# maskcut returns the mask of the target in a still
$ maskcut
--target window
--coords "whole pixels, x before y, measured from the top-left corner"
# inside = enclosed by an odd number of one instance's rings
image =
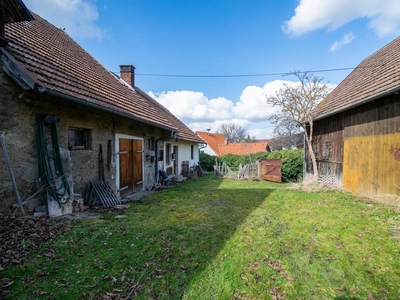
[[[90,150],[92,149],[91,140],[91,130],[89,129],[75,128],[69,128],[68,135],[68,148],[71,150],[81,150],[85,149]]]
[[[191,160],[195,159],[194,158],[194,145],[191,145]]]
[[[330,158],[331,150],[331,142],[329,141],[327,141],[322,144],[322,159],[328,160]]]
[[[318,142],[314,144],[314,153],[317,160],[319,157],[319,144]]]
[[[147,149],[150,150],[154,150],[154,137],[148,137],[147,140]]]

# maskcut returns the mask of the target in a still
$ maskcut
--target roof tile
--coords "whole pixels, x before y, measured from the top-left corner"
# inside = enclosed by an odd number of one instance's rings
[[[33,13],[35,20],[28,22],[11,23],[6,25],[6,37],[9,42],[7,50],[29,71],[37,85],[51,89],[65,95],[75,97],[105,107],[125,113],[133,117],[155,125],[177,130],[173,124],[172,117],[161,110],[152,103],[121,82],[118,77],[107,70],[63,31],[57,28],[37,15]]]
[[[317,105],[313,112],[314,119],[319,119],[332,114],[352,107],[360,104],[373,98],[378,97],[392,90],[400,87],[400,36],[362,61],[327,97]]]

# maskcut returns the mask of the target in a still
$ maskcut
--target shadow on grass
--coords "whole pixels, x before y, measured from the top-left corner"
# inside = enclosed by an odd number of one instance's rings
[[[6,275],[14,283],[8,295],[10,299],[28,297],[38,291],[49,298],[90,299],[113,295],[126,299],[134,297],[145,299],[177,299],[182,298],[191,281],[203,271],[217,256],[226,243],[251,213],[261,205],[274,189],[265,187],[261,183],[237,184],[233,181],[226,183],[209,177],[184,183],[165,192],[161,192],[132,205],[124,213],[125,218],[115,218],[119,213],[114,211],[104,214],[102,220],[80,222],[70,233],[43,247],[40,253],[34,256],[25,264],[11,269]]]
[[[221,180],[211,180],[205,185],[188,183],[164,193],[159,194],[144,201],[140,206],[150,206],[149,210],[154,212],[153,216],[145,215],[146,220],[143,224],[140,238],[147,241],[146,246],[139,252],[152,255],[141,255],[142,266],[136,266],[136,274],[147,274],[143,279],[143,286],[139,297],[156,299],[165,298],[181,298],[192,280],[202,272],[216,257],[229,239],[239,228],[246,218],[265,201],[273,189],[253,188],[246,189],[224,188],[219,187]]]

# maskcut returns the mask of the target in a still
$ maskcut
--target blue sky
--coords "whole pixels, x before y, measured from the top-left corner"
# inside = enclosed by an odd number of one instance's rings
[[[221,0],[53,0],[23,0],[27,7],[56,26],[62,28],[106,68],[118,74],[120,64],[133,64],[136,68],[136,84],[168,108],[192,129],[204,131],[210,127],[214,132],[222,122],[233,121],[244,126],[253,137],[271,138],[273,129],[267,119],[275,110],[266,104],[265,97],[281,87],[283,81],[296,80],[292,77],[279,75],[232,77],[198,77],[190,78],[140,75],[145,74],[211,76],[234,75],[280,74],[296,70],[313,71],[355,67],[365,58],[398,36],[400,32],[400,2],[396,0],[386,0],[384,6],[380,0]],[[341,82],[351,70],[319,72],[315,73],[333,86]]]

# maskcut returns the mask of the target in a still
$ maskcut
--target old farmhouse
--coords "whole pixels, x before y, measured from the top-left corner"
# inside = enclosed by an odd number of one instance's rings
[[[321,182],[342,188],[346,191],[362,196],[384,201],[393,201],[398,200],[400,192],[400,50],[400,36],[361,62],[314,110],[315,119],[313,136],[320,178]],[[306,173],[310,173],[313,169],[309,158],[306,165]]]
[[[122,64],[120,77],[107,70],[63,31],[32,12],[33,20],[5,24],[4,35],[8,45],[0,49],[1,66],[0,71],[0,130],[4,137],[18,189],[23,199],[43,195],[43,184],[49,184],[50,171],[56,201],[74,198],[74,194],[84,194],[88,182],[99,179],[107,182],[119,197],[138,191],[153,188],[159,181],[159,169],[178,176],[183,172],[182,166],[193,166],[199,162],[199,144],[204,142],[169,111],[135,85],[134,78],[134,66]],[[7,206],[15,202],[13,191],[5,160],[0,157],[0,207],[3,212],[8,210]]]

